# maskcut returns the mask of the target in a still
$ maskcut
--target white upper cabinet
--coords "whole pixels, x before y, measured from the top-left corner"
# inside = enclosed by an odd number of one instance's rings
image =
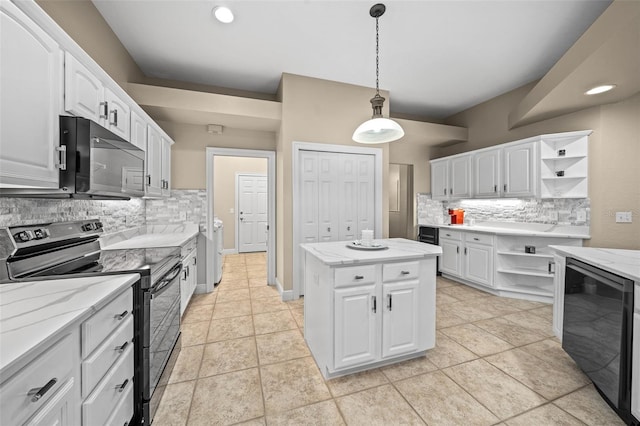
[[[159,131],[153,126],[149,125],[147,131],[146,157],[146,161],[145,165],[146,169],[145,176],[146,181],[145,188],[145,196],[162,196],[162,140]]]
[[[161,180],[162,196],[170,196],[171,174],[171,141],[165,137],[161,137],[161,148],[162,146],[161,155]]]
[[[102,82],[73,56],[69,53],[65,51],[65,86],[64,107],[67,112],[71,114],[89,119],[103,125],[108,113],[106,104],[104,101],[104,88]]]
[[[503,164],[504,168],[503,193],[503,197],[533,197],[537,195],[537,158],[536,154],[537,142],[526,142],[524,143],[514,144],[503,148]]]
[[[471,155],[464,154],[431,161],[431,176],[432,198],[435,200],[447,200],[471,197]]]
[[[59,187],[59,165],[62,154],[59,150],[59,113],[61,109],[62,71],[62,52],[58,44],[10,1],[0,1],[0,187],[9,188],[24,187],[55,188]]]
[[[541,137],[540,148],[540,198],[586,198],[588,194],[588,137],[591,131],[581,131]]]
[[[448,200],[449,189],[448,176],[448,170],[449,162],[446,160],[434,160],[430,162],[431,166],[431,184],[432,198],[435,200]]]
[[[501,175],[501,148],[479,151],[473,157],[473,181],[474,185],[473,190],[474,197],[479,198],[493,198],[500,197],[502,192]]]
[[[126,140],[130,140],[130,106],[115,94],[109,88],[104,86],[103,82],[69,52],[65,52],[65,110],[69,113],[95,121]]]
[[[131,111],[130,134],[130,142],[134,145],[143,150],[146,150],[147,136],[147,122],[138,114],[133,110]]]

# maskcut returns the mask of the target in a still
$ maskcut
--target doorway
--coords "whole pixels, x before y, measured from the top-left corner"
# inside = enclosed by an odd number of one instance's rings
[[[259,171],[251,174],[261,174],[266,176],[266,223],[263,228],[265,234],[267,258],[267,283],[271,285],[275,284],[276,262],[275,189],[275,152],[270,151],[206,147],[207,181],[207,239],[211,242],[213,234],[214,215],[225,216],[227,221],[223,220],[225,239],[227,247],[234,246],[230,249],[226,249],[224,253],[238,253],[238,247],[236,233],[239,211],[236,202],[236,187],[233,183],[236,173],[229,179],[222,182],[225,189],[215,191],[214,188],[218,188],[215,178],[222,167],[228,165],[236,160],[246,160],[245,165],[250,161],[263,160],[266,174]],[[224,214],[215,210],[217,199],[227,197],[230,192],[232,199],[231,205],[227,206]],[[209,272],[207,267],[207,282],[209,282]],[[227,238],[230,233],[231,244]],[[230,232],[229,228],[233,228],[233,233]]]
[[[236,173],[236,209],[237,213],[236,230],[236,246],[238,253],[261,252],[267,251],[268,207],[267,175],[240,173]]]
[[[400,238],[415,239],[414,218],[413,176],[413,165],[389,163],[389,238]]]

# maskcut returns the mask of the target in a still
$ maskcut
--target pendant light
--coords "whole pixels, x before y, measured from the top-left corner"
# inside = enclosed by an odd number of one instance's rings
[[[383,15],[386,9],[384,4],[379,3],[371,7],[369,14],[376,19],[376,94],[370,101],[372,105],[373,114],[371,119],[361,124],[355,131],[352,138],[355,142],[366,144],[377,144],[391,142],[399,139],[404,136],[404,131],[400,125],[393,120],[382,117],[382,109],[385,98],[379,95],[379,26],[378,21],[379,17]]]

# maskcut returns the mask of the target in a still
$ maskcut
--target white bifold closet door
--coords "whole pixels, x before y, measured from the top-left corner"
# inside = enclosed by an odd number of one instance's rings
[[[300,176],[301,200],[300,204],[301,216],[301,242],[305,243],[350,240],[358,239],[362,229],[374,229],[375,208],[374,199],[374,155],[309,151],[301,150],[299,162],[301,171]]]

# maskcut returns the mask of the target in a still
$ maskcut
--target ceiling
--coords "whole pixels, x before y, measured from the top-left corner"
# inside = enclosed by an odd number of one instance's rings
[[[375,20],[368,15],[373,1],[334,1],[316,0],[260,1],[230,0],[93,0],[94,4],[142,70],[148,76],[271,94],[275,93],[283,72],[371,87],[375,87]],[[536,0],[408,1],[386,0],[387,11],[380,19],[380,88],[390,91],[390,108],[393,115],[405,114],[436,119],[446,117],[544,76],[607,7],[611,0]],[[230,6],[237,18],[232,24],[220,24],[211,15],[212,7],[222,4]]]

